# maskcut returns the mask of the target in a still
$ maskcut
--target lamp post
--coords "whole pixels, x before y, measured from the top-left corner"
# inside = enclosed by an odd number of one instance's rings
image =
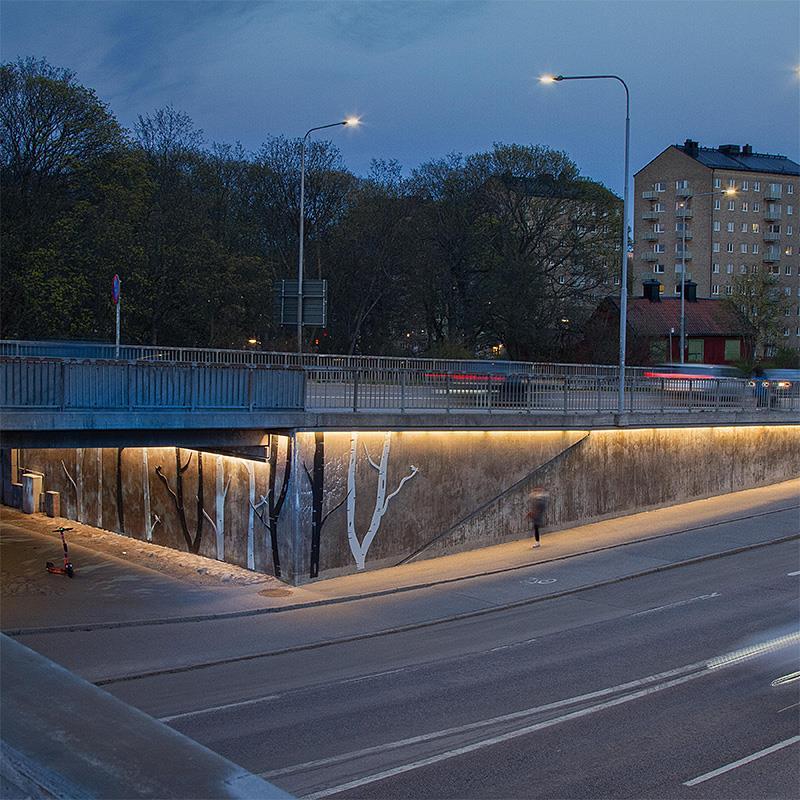
[[[627,229],[629,206],[629,179],[630,121],[630,99],[628,86],[623,79],[616,75],[591,75],[569,76],[559,75],[557,76],[542,76],[539,80],[543,83],[550,83],[571,80],[586,80],[609,79],[618,81],[624,87],[626,99],[623,208],[622,240],[621,245],[621,283],[620,306],[619,347],[619,387],[618,410],[620,414],[624,413],[625,407],[625,370],[626,348],[627,302]]]
[[[300,198],[299,247],[298,272],[298,297],[297,320],[297,347],[298,353],[302,353],[303,349],[302,338],[303,312],[303,289],[304,267],[304,192],[305,170],[305,154],[308,138],[312,132],[325,129],[342,126],[357,126],[360,120],[354,116],[341,121],[311,128],[306,133],[302,140],[301,147],[301,175]]]
[[[687,218],[684,213],[682,224],[681,276],[681,297],[680,320],[680,363],[685,364],[686,335],[685,314],[685,295],[686,281],[685,277],[686,269],[686,222]],[[690,195],[693,197],[701,197],[710,196],[718,194],[731,195],[735,194],[735,188],[729,188],[725,190],[717,190]],[[682,209],[686,212],[687,204],[686,198],[681,204]]]

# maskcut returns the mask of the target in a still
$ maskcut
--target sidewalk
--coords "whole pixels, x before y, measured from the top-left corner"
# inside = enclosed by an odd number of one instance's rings
[[[2,570],[2,629],[11,632],[22,629],[88,625],[101,627],[135,621],[212,619],[300,609],[455,583],[562,560],[569,557],[652,540],[691,530],[700,535],[722,523],[742,517],[756,517],[773,509],[800,508],[800,478],[783,483],[636,514],[561,531],[544,531],[541,548],[532,550],[529,541],[519,541],[447,556],[291,587],[275,579],[226,564],[134,540],[74,522],[24,514],[4,507],[0,516],[0,550]],[[60,557],[60,541],[52,531],[60,524],[76,529],[68,534],[76,579],[46,574],[44,561]]]

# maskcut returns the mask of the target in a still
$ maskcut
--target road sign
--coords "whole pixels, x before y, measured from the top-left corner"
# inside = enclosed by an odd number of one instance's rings
[[[303,280],[303,326],[325,327],[327,323],[327,280]],[[282,280],[276,283],[274,292],[275,314],[281,325],[297,326],[298,298],[298,280]]]
[[[112,281],[112,298],[115,305],[118,304],[120,295],[121,287],[121,282],[118,274],[115,274]]]

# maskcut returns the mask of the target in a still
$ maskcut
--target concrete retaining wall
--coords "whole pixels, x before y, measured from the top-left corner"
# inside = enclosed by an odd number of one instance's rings
[[[148,539],[147,506],[151,541],[221,559],[296,582],[396,564],[410,557],[425,558],[530,536],[530,489],[544,485],[552,494],[544,529],[562,529],[605,518],[782,481],[800,475],[800,425],[562,431],[497,431],[301,432],[289,437],[273,437],[263,462],[180,449],[181,489],[179,493],[175,448],[146,448],[18,451],[17,468],[44,472],[44,489],[60,491],[62,515],[142,539]],[[188,537],[183,530],[177,495],[181,495]],[[202,509],[198,492],[201,461],[203,474]]]

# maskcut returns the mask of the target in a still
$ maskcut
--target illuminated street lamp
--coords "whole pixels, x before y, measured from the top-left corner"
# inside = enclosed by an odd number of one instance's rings
[[[625,369],[626,347],[627,307],[627,226],[629,206],[629,178],[630,122],[630,100],[628,87],[623,79],[615,75],[583,75],[579,76],[545,75],[539,78],[542,83],[552,83],[570,80],[582,80],[609,79],[618,81],[624,87],[626,99],[624,170],[623,217],[621,252],[621,284],[620,307],[619,346],[619,391],[618,410],[620,414],[624,413],[625,407]]]
[[[687,218],[684,214],[682,224],[681,276],[681,297],[680,320],[680,363],[685,364],[686,334],[685,318],[686,258],[686,222]],[[732,187],[724,190],[718,190],[696,194],[692,194],[692,197],[704,197],[718,194],[733,195],[736,193],[736,189]],[[687,200],[683,200],[680,205],[685,211],[687,207]]]
[[[349,117],[344,120],[335,123],[314,127],[308,130],[303,138],[301,148],[301,176],[300,199],[299,246],[298,277],[297,340],[297,347],[298,353],[302,353],[303,298],[304,252],[304,192],[305,170],[305,151],[309,135],[315,131],[342,126],[354,127],[360,124],[360,119],[356,117]]]

